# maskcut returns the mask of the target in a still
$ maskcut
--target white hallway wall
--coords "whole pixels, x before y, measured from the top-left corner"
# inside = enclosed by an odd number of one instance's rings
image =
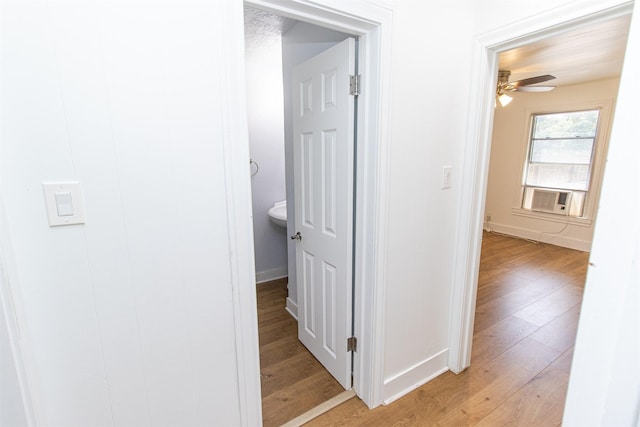
[[[608,79],[595,82],[556,88],[553,92],[540,94],[515,94],[513,101],[505,108],[498,107],[495,111],[489,175],[486,198],[485,216],[491,216],[491,220],[485,225],[496,231],[527,238],[539,239],[551,243],[587,251],[591,248],[597,203],[601,184],[601,175],[595,173],[589,195],[589,209],[585,211],[589,223],[579,224],[570,224],[565,227],[564,222],[515,215],[511,209],[521,207],[521,186],[524,161],[527,154],[530,118],[532,113],[559,112],[567,109],[586,108],[596,108],[604,103],[605,107],[601,112],[598,145],[605,149],[608,142],[614,103],[619,83],[619,79]],[[597,162],[594,166],[594,172],[605,163],[606,151],[597,156]],[[556,233],[564,229],[560,234],[539,234],[542,233]]]
[[[471,67],[471,49],[474,38],[509,25],[530,17],[529,25],[540,29],[555,25],[570,16],[578,16],[610,6],[625,4],[623,0],[603,1],[578,0],[570,1],[543,0],[519,2],[516,9],[509,0],[444,1],[428,2],[401,0],[395,2],[392,60],[392,93],[389,159],[389,194],[387,244],[385,248],[386,272],[383,399],[389,400],[411,389],[447,368],[446,352],[449,346],[449,331],[450,293],[454,264],[454,249],[452,244],[457,232],[455,226],[460,204],[460,174],[465,154],[465,136],[468,120],[469,80],[478,72]],[[440,189],[443,165],[453,166],[452,189]],[[616,271],[608,271],[615,278]]]
[[[15,315],[9,299],[10,290],[9,290],[4,269],[0,264],[0,293],[3,297],[0,303],[0,348],[3,352],[0,356],[0,426],[28,426],[28,407],[23,396],[23,390],[19,370],[22,365],[19,344],[18,331],[15,324]]]
[[[389,196],[386,257],[386,275],[384,357],[384,400],[390,400],[433,376],[447,369],[448,333],[456,215],[460,192],[459,179],[466,128],[468,82],[471,64],[471,42],[475,5],[472,0],[430,2],[412,1],[395,1],[392,61],[392,91],[389,166]],[[453,167],[451,189],[442,189],[442,168],[446,165]]]
[[[2,192],[14,262],[7,266],[16,305],[29,382],[39,425],[85,426],[90,425],[238,425],[241,421],[241,408],[239,366],[234,321],[234,295],[225,184],[231,175],[223,148],[230,112],[244,94],[234,93],[233,106],[224,101],[232,81],[224,72],[229,61],[241,62],[224,54],[226,46],[235,41],[225,29],[232,20],[239,41],[242,33],[241,3],[231,16],[227,2],[55,2],[2,2],[2,146],[1,172]],[[84,193],[87,217],[86,225],[48,228],[41,182],[78,179]],[[248,145],[242,166],[247,172],[246,182],[239,182],[236,191],[249,197]]]
[[[259,282],[287,276],[287,240],[286,230],[270,221],[267,212],[273,204],[286,199],[285,182],[284,115],[282,80],[282,48],[280,39],[274,37],[246,50],[247,118],[249,126],[249,136],[251,157],[259,166],[251,166],[252,172],[259,171],[251,178],[256,272],[256,279]]]

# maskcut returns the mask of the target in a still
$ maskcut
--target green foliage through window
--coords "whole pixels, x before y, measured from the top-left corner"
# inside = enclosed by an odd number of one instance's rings
[[[560,113],[538,115],[534,116],[534,122],[533,139],[558,138],[595,137],[599,114],[599,110],[584,111]]]
[[[598,121],[599,110],[534,115],[532,136],[529,153],[525,185],[546,188],[588,191],[592,157]]]

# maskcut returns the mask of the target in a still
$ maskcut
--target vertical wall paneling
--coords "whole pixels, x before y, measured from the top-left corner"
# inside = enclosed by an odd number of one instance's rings
[[[222,125],[221,60],[216,55],[228,36],[223,31],[221,5],[195,2],[148,4],[54,2],[46,3],[3,3],[2,24],[2,182],[14,258],[21,329],[28,331],[31,359],[28,369],[30,384],[39,397],[37,408],[38,422],[49,425],[135,425],[238,424],[239,414],[233,305],[230,281],[230,258],[224,198],[225,186]],[[48,228],[40,182],[69,179],[81,181],[88,221],[84,225]]]

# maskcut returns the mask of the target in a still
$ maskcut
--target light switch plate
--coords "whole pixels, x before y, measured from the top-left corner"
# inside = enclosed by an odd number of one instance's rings
[[[43,187],[48,219],[50,226],[59,226],[81,224],[86,222],[84,205],[79,181],[66,181],[64,182],[44,182]]]

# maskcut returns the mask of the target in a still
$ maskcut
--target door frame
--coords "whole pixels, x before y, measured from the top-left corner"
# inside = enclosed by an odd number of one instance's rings
[[[345,2],[337,0],[245,0],[246,5],[279,15],[359,37],[358,71],[362,76],[357,122],[357,150],[354,182],[356,187],[354,226],[354,328],[359,348],[354,354],[353,387],[357,395],[371,408],[382,403],[384,324],[385,265],[388,182],[390,62],[392,9],[391,2],[386,0]],[[236,190],[247,183],[243,168],[230,168],[226,173],[228,177],[227,192],[230,244],[237,256],[237,263],[232,266],[234,286],[234,307],[237,341],[238,379],[240,386],[241,417],[244,425],[250,425],[261,419],[259,368],[257,345],[258,340],[255,309],[255,283],[252,247],[250,242],[251,218],[243,216],[250,211],[250,197]],[[236,100],[238,108],[228,112],[231,124],[225,146],[228,165],[244,165],[248,155],[248,141],[246,129],[246,113],[243,51],[238,52],[238,43],[232,43],[222,48],[235,61],[230,61],[227,70],[229,81],[224,90],[227,98]],[[235,41],[242,40],[241,28],[235,28],[242,12],[241,3],[228,6],[234,19],[228,21],[228,32]]]
[[[494,31],[483,34],[474,39],[470,93],[465,154],[462,171],[460,214],[457,223],[458,234],[456,240],[452,297],[452,312],[450,323],[449,368],[458,374],[470,365],[479,267],[485,206],[494,113],[495,83],[498,67],[498,59],[501,52],[557,35],[568,31],[614,18],[632,14],[634,3],[609,0],[598,4],[577,8],[572,3],[511,24]]]

